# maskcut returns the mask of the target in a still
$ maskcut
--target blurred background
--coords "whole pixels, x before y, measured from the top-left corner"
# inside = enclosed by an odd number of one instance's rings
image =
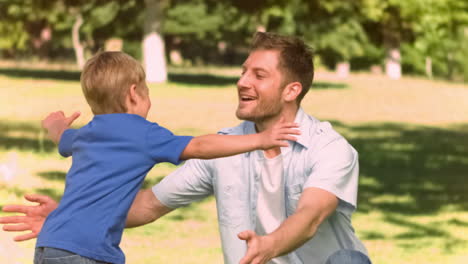
[[[374,263],[468,263],[468,70],[468,0],[326,0],[257,0],[130,0],[126,1],[72,0],[0,0],[0,205],[23,202],[24,193],[43,193],[60,200],[70,161],[59,156],[53,143],[45,138],[39,123],[50,111],[83,112],[75,124],[77,128],[91,121],[92,114],[82,95],[79,82],[80,70],[87,59],[101,50],[121,50],[140,60],[145,67],[153,105],[148,118],[180,134],[198,135],[215,132],[223,127],[235,126],[239,122],[234,115],[237,104],[236,82],[241,71],[240,66],[247,56],[252,35],[260,30],[302,37],[315,51],[316,75],[312,89],[301,105],[311,115],[330,122],[359,151],[361,170],[358,209],[352,221],[356,232],[366,245]],[[125,231],[122,245],[129,263],[222,263],[221,245],[219,240],[214,198],[210,198],[172,213],[150,225]],[[14,243],[11,234],[0,231],[0,263],[32,263],[34,241]],[[144,184],[145,188],[151,187],[176,167],[161,163],[150,172]]]
[[[404,73],[458,81],[468,81],[468,2],[459,0],[351,0],[347,1],[331,0],[326,1],[312,0],[260,0],[256,1],[242,0],[134,0],[128,1],[34,0],[10,1],[2,0],[0,6],[0,56],[4,60],[50,62],[70,62],[75,60],[80,67],[88,57],[99,50],[122,50],[139,59],[158,53],[170,64],[179,66],[196,65],[239,65],[246,53],[249,41],[255,31],[270,31],[303,37],[316,51],[316,64],[332,70],[337,70],[345,77],[348,70],[361,71],[386,72],[396,78],[398,73],[390,74],[392,63],[399,65]],[[144,42],[157,43],[159,38],[161,42],[156,51],[153,45],[150,51],[143,50]]]

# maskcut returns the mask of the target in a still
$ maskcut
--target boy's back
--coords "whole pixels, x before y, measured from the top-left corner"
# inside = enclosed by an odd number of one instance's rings
[[[178,165],[181,153],[192,138],[187,136],[175,136],[168,130],[148,121],[141,116],[130,114],[108,114],[95,116],[93,120],[85,126],[77,130],[71,129],[64,132],[59,145],[59,151],[64,156],[73,156],[73,164],[66,178],[65,192],[59,206],[47,219],[37,241],[37,247],[49,247],[67,250],[89,258],[114,263],[124,263],[125,259],[119,245],[128,210],[147,172],[158,162],[170,162]]]

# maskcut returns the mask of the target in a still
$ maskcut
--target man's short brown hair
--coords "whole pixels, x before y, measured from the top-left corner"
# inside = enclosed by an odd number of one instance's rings
[[[310,88],[312,84],[314,74],[313,55],[312,49],[304,43],[304,41],[296,37],[279,35],[274,33],[264,32],[257,32],[254,37],[254,39],[251,47],[252,51],[259,50],[278,50],[280,54],[279,57],[279,68],[284,74],[285,78],[283,82],[284,85],[296,81],[301,83],[303,89],[296,99],[298,106]]]
[[[94,114],[126,113],[127,109],[125,99],[128,90],[134,83],[137,87],[137,91],[142,92],[146,89],[145,78],[145,73],[143,68],[140,63],[130,56],[122,52],[100,52],[87,61],[81,74],[80,80],[84,95]]]

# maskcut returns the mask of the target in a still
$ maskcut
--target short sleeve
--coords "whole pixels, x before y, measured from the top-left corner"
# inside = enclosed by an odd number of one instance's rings
[[[177,136],[175,135],[167,129],[156,124],[152,124],[148,132],[147,137],[147,143],[148,151],[151,157],[156,163],[165,162],[169,162],[177,165],[181,162],[180,157],[181,154],[187,145],[193,137],[189,136]]]
[[[330,143],[318,152],[318,157],[306,182],[303,188],[314,187],[323,189],[332,193],[340,199],[338,210],[352,207],[351,210],[356,208],[359,169],[358,160],[358,154],[345,139],[339,139]]]
[[[192,159],[187,161],[184,165],[180,167],[166,177],[152,188],[154,194],[162,204],[170,208],[176,208],[187,205],[191,203],[207,197],[213,193],[213,175],[208,164],[212,162],[212,160],[206,160]]]
[[[72,147],[75,136],[78,130],[76,129],[68,129],[63,132],[58,146],[59,152],[63,157],[68,157],[72,155]]]

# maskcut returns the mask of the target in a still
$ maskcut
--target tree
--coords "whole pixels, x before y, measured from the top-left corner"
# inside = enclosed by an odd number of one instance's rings
[[[455,79],[457,75],[461,77],[467,75],[466,64],[466,58],[463,54],[467,51],[466,41],[467,37],[465,32],[468,27],[468,2],[464,1],[450,0],[426,0],[424,1],[412,1],[401,3],[401,11],[404,18],[412,24],[414,39],[404,46],[405,50],[410,56],[406,63],[409,63],[414,70],[418,72],[425,72],[430,78],[434,74],[450,79]]]
[[[37,53],[40,57],[48,57],[48,50],[52,35],[52,27],[48,20],[55,20],[60,13],[50,7],[54,6],[54,2],[26,0],[24,1],[4,1],[0,2],[0,17],[3,17],[0,21],[0,33],[2,37],[0,40],[0,48],[6,53],[14,56],[18,51],[23,52],[28,52],[32,51]]]
[[[144,27],[143,46],[144,62],[146,70],[147,80],[149,82],[165,82],[167,79],[167,75],[165,55],[164,42],[161,32],[163,17],[163,12],[164,4],[167,4],[167,1],[155,0],[145,0],[145,18]]]

